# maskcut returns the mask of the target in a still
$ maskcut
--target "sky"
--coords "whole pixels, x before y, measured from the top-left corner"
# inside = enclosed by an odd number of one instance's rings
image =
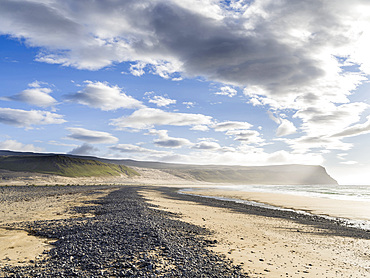
[[[113,158],[197,164],[253,165],[302,164],[325,166],[330,175],[343,184],[370,184],[370,103],[369,99],[370,49],[370,2],[366,0],[339,1],[335,0],[233,0],[227,1],[205,0],[78,0],[0,0],[0,150],[65,153]]]

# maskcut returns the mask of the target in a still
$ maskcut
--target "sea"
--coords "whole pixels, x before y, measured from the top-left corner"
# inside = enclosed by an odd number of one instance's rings
[[[340,200],[368,202],[370,207],[370,185],[223,185],[221,186],[212,186],[212,188],[224,190],[236,191],[255,192],[277,193],[310,197],[315,197]],[[233,201],[250,205],[259,206],[272,209],[285,210],[293,210],[251,201],[240,200],[220,197],[206,196],[212,198]],[[370,230],[370,221],[349,219],[338,218],[348,225],[367,230]],[[298,213],[311,214],[307,212],[295,210]],[[186,194],[187,189],[180,191],[184,194]],[[328,218],[332,219],[335,217],[326,216],[322,216]],[[192,191],[196,191],[193,187]]]
[[[231,190],[251,192],[260,192],[277,193],[295,195],[310,197],[316,197],[340,200],[363,201],[370,201],[370,185],[227,185],[218,187],[220,189],[227,190]]]

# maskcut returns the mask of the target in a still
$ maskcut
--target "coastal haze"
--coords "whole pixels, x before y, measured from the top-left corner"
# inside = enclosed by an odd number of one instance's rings
[[[370,69],[370,3],[366,0],[344,1],[306,0],[196,0],[84,1],[62,0],[0,0],[0,7],[0,277],[350,277],[370,277],[370,144],[370,105],[368,96]]]

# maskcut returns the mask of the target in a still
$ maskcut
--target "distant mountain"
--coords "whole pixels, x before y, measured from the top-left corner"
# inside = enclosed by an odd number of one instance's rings
[[[22,172],[30,172],[47,174],[51,174],[69,177],[90,177],[113,176],[117,176],[124,175],[130,177],[140,175],[135,171],[127,166],[106,163],[95,160],[90,160],[77,158],[54,154],[50,155],[31,155],[33,154],[23,155],[19,154],[8,156],[10,155],[0,156],[0,169]]]
[[[234,166],[212,165],[195,165],[155,162],[128,160],[107,159],[89,156],[62,155],[35,153],[29,153],[5,151],[0,151],[0,169],[4,169],[16,171],[24,171],[44,173],[52,173],[57,175],[72,176],[91,176],[118,175],[123,172],[128,176],[140,175],[140,169],[154,169],[171,175],[184,180],[219,183],[250,184],[337,184],[337,181],[328,175],[324,167],[316,165],[288,165],[266,166]],[[17,156],[21,158],[17,162]],[[135,172],[131,167],[135,167]],[[52,167],[49,165],[56,165]]]
[[[258,167],[228,166],[208,166],[187,169],[185,168],[167,170],[165,171],[179,177],[183,177],[190,176],[200,181],[204,181],[218,183],[249,184],[287,184],[291,185],[298,184],[305,184],[309,185],[318,184],[337,184],[337,181],[328,175],[324,167],[320,166],[302,165],[281,165],[277,166],[262,166]]]

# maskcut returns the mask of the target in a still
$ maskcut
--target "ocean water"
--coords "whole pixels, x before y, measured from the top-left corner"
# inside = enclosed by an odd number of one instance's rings
[[[287,194],[311,197],[316,197],[340,200],[365,201],[370,201],[370,185],[231,185],[229,186],[225,186],[213,187],[225,190],[230,190],[252,192],[263,192],[276,193]]]

